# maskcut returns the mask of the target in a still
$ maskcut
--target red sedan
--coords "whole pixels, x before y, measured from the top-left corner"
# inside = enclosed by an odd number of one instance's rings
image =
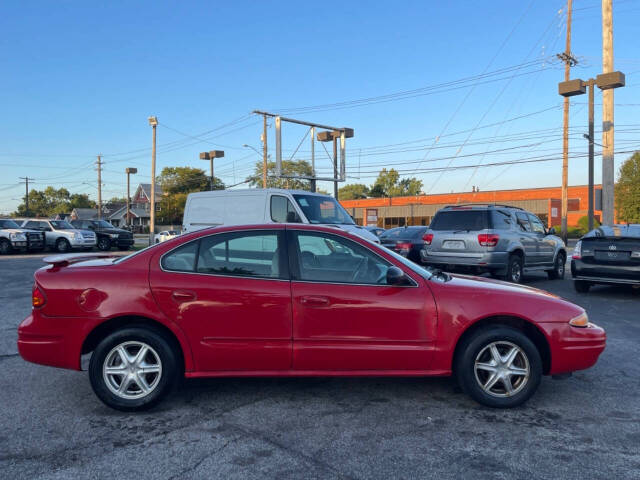
[[[482,404],[494,407],[512,407],[523,403],[535,392],[543,375],[558,375],[592,367],[605,347],[605,330],[589,322],[584,309],[546,292],[493,280],[453,275],[425,269],[388,250],[339,229],[296,224],[272,224],[208,229],[181,236],[125,257],[89,258],[83,254],[50,257],[35,275],[32,312],[19,326],[18,349],[26,361],[80,371],[82,355],[90,353],[89,378],[96,395],[106,404],[119,410],[137,410],[150,407],[164,397],[181,377],[260,376],[455,376],[466,393]]]

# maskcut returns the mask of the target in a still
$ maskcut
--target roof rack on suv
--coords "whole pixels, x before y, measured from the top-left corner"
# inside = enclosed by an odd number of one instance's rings
[[[476,206],[479,207],[492,207],[511,208],[521,210],[525,210],[522,208],[517,206],[500,204],[490,203],[467,203],[465,204],[460,204],[448,205],[442,208],[470,207]]]

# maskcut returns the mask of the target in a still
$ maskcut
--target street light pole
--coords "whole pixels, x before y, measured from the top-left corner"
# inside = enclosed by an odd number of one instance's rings
[[[156,178],[155,180],[156,164],[156,129],[158,122],[156,116],[151,116],[148,120],[150,125],[152,126],[152,155],[151,178],[150,218],[149,239],[149,245],[154,245],[155,218],[155,186]]]
[[[213,162],[215,158],[220,158],[224,157],[224,151],[220,151],[214,150],[215,151],[203,152],[199,153],[199,158],[203,160],[210,160],[210,191],[214,191],[214,167]]]

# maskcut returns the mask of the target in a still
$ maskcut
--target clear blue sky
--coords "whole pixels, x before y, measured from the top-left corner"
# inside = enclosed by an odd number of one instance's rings
[[[0,106],[0,214],[14,210],[25,191],[17,177],[35,177],[34,189],[52,185],[96,196],[95,154],[104,153],[104,199],[124,194],[126,166],[140,168],[134,182],[149,182],[151,133],[146,117],[158,115],[158,167],[181,165],[207,167],[197,152],[222,147],[227,155],[215,164],[217,173],[227,184],[243,181],[259,158],[244,143],[260,148],[261,119],[247,115],[254,109],[269,109],[311,121],[355,128],[355,137],[348,142],[348,181],[370,183],[381,166],[390,166],[423,179],[426,192],[459,191],[477,185],[481,190],[559,185],[562,117],[556,83],[564,78],[561,64],[548,60],[564,49],[564,0],[481,1],[411,2],[392,3],[385,1],[344,2],[334,11],[322,11],[321,4],[305,2],[143,2],[4,1],[0,7]],[[616,90],[616,150],[640,149],[640,55],[637,50],[640,1],[614,0],[615,67],[627,73],[627,88]],[[599,0],[574,0],[572,52],[581,60],[571,76],[586,78],[601,71],[601,24]],[[389,101],[299,111],[295,108],[343,102],[414,90],[529,63],[525,67],[461,83],[457,89],[443,88]],[[573,98],[571,154],[586,153],[586,96]],[[556,158],[550,162],[433,172],[429,168],[484,164],[544,156]],[[586,183],[586,158],[579,157],[570,162],[570,184]],[[286,127],[283,147],[290,156],[306,131]],[[330,162],[318,144],[318,167],[327,171]],[[295,158],[309,157],[306,140]],[[601,107],[596,105],[596,132],[599,128]],[[272,127],[269,136],[271,154],[274,143]],[[629,155],[618,154],[616,164]],[[238,123],[215,130],[239,118]],[[181,136],[174,129],[197,138]],[[432,137],[443,135],[434,145]]]

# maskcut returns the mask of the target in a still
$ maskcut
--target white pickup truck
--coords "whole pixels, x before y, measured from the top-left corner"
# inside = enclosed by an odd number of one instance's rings
[[[45,240],[44,233],[28,229],[21,228],[11,219],[0,219],[0,254],[8,254],[15,250],[22,251],[43,251],[45,248]]]

